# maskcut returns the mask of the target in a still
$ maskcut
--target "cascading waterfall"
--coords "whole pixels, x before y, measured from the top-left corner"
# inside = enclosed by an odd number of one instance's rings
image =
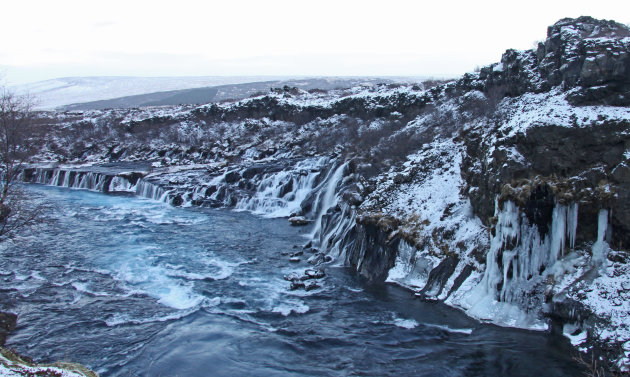
[[[155,184],[142,179],[137,182],[135,191],[136,195],[142,197],[151,199],[159,201],[165,201],[168,194],[168,191],[159,186]]]
[[[37,168],[32,176],[31,181],[35,183],[78,189],[83,189],[104,192],[136,192],[136,186],[130,182],[127,177],[119,175],[59,168]],[[21,179],[27,179],[23,173]]]
[[[51,184],[56,186],[60,186],[60,182],[59,179],[61,172],[61,170],[57,169],[54,173]]]
[[[327,254],[337,257],[341,261],[345,260],[345,250],[342,246],[342,243],[348,233],[355,226],[356,220],[356,211],[355,211],[347,205],[343,205],[342,210],[334,223],[332,228],[320,231],[319,244],[321,248],[327,252]]]
[[[71,187],[70,184],[70,180],[71,174],[69,171],[65,171],[64,174],[64,178],[62,186],[65,187]]]
[[[34,181],[37,183],[55,186],[100,191],[104,191],[105,186],[108,176],[100,173],[79,171],[62,169],[57,168],[53,169],[41,168],[37,168],[35,172]]]
[[[324,215],[329,209],[337,204],[338,198],[336,194],[336,190],[339,183],[342,179],[348,163],[344,163],[339,166],[322,184],[326,184],[325,189],[319,191],[315,202],[314,209],[320,208],[316,216],[314,228],[310,236],[315,240],[321,238],[320,235],[322,227],[322,219]]]
[[[301,204],[312,190],[315,182],[320,173],[320,168],[329,160],[326,158],[321,158],[317,160],[308,160],[299,162],[294,169],[287,171],[282,171],[275,173],[265,174],[257,186],[255,195],[250,198],[241,198],[234,208],[238,210],[245,210],[268,217],[284,217],[289,216],[293,213],[299,211]]]
[[[99,191],[104,191],[104,187],[106,176],[100,173],[88,172],[89,173],[83,174],[78,188]]]
[[[115,176],[111,181],[109,185],[108,192],[136,192],[136,187],[129,180],[124,177],[119,176]]]
[[[37,168],[30,179],[36,183],[105,192],[131,192],[138,196],[180,206],[189,206],[211,200],[221,203],[228,207],[234,206],[236,210],[244,210],[269,217],[286,217],[301,210],[301,206],[310,194],[316,193],[312,211],[315,215],[315,225],[311,236],[321,243],[337,242],[339,234],[344,234],[352,227],[347,225],[353,222],[353,213],[346,216],[345,211],[339,223],[334,224],[334,229],[325,234],[322,230],[322,221],[325,214],[338,203],[337,189],[347,167],[347,162],[332,169],[327,169],[326,177],[314,188],[326,165],[330,163],[328,156],[300,161],[290,169],[255,176],[246,183],[255,187],[253,195],[249,195],[238,185],[228,185],[225,181],[228,171],[220,176],[214,177],[211,181],[180,189],[141,179],[134,184],[124,175],[111,174],[58,168]]]

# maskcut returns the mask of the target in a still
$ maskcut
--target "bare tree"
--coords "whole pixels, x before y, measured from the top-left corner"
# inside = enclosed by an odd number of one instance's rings
[[[20,96],[5,88],[0,88],[0,239],[17,228],[32,222],[32,214],[27,214],[22,211],[22,201],[19,191],[13,188],[15,180],[23,169],[23,165],[31,150],[29,140],[32,130],[32,100],[27,96]]]

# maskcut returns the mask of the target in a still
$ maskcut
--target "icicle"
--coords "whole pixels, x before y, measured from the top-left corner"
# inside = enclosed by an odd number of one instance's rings
[[[567,209],[565,205],[556,204],[553,210],[551,228],[551,241],[549,253],[549,264],[555,263],[560,255],[562,255],[566,239]]]
[[[487,255],[486,268],[481,284],[486,293],[501,301],[511,302],[518,297],[523,285],[533,277],[542,275],[544,268],[551,266],[563,255],[568,236],[570,246],[574,248],[577,225],[578,204],[572,204],[568,206],[557,204],[553,210],[549,234],[541,235],[537,227],[530,225],[517,206],[512,201],[506,201],[498,212],[495,234],[491,241],[491,247]]]
[[[573,203],[569,205],[567,212],[567,235],[569,239],[569,245],[572,250],[575,246],[575,243],[577,231],[578,219],[578,203]]]
[[[601,209],[598,216],[598,233],[596,242],[593,244],[592,249],[593,260],[596,262],[601,263],[605,260],[608,249],[608,246],[605,240],[608,226],[608,209]]]

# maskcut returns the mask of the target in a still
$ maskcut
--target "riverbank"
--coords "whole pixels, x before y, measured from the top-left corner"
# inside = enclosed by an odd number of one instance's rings
[[[79,364],[67,362],[59,362],[48,364],[39,364],[35,363],[29,358],[19,355],[13,351],[4,347],[8,334],[15,329],[17,322],[17,314],[0,312],[0,377],[27,376],[73,377],[99,377],[96,373]]]

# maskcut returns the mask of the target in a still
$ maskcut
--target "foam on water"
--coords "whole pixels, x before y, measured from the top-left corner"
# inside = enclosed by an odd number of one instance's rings
[[[168,271],[162,267],[149,264],[146,260],[147,255],[136,255],[134,258],[125,260],[121,263],[115,263],[113,267],[113,273],[116,278],[128,284],[132,290],[137,290],[157,299],[162,304],[177,309],[188,309],[197,306],[203,301],[204,297],[194,291],[192,283],[169,277]]]
[[[298,314],[302,314],[308,312],[311,308],[302,301],[298,300],[288,300],[276,306],[271,310],[272,312],[279,313],[284,316],[288,316],[293,313]]]
[[[396,326],[407,329],[412,329],[416,328],[419,324],[418,322],[412,319],[406,319],[395,317],[392,323]]]
[[[448,326],[433,324],[423,324],[423,326],[433,328],[439,329],[450,333],[456,333],[469,335],[472,334],[473,330],[472,328],[452,328]]]

